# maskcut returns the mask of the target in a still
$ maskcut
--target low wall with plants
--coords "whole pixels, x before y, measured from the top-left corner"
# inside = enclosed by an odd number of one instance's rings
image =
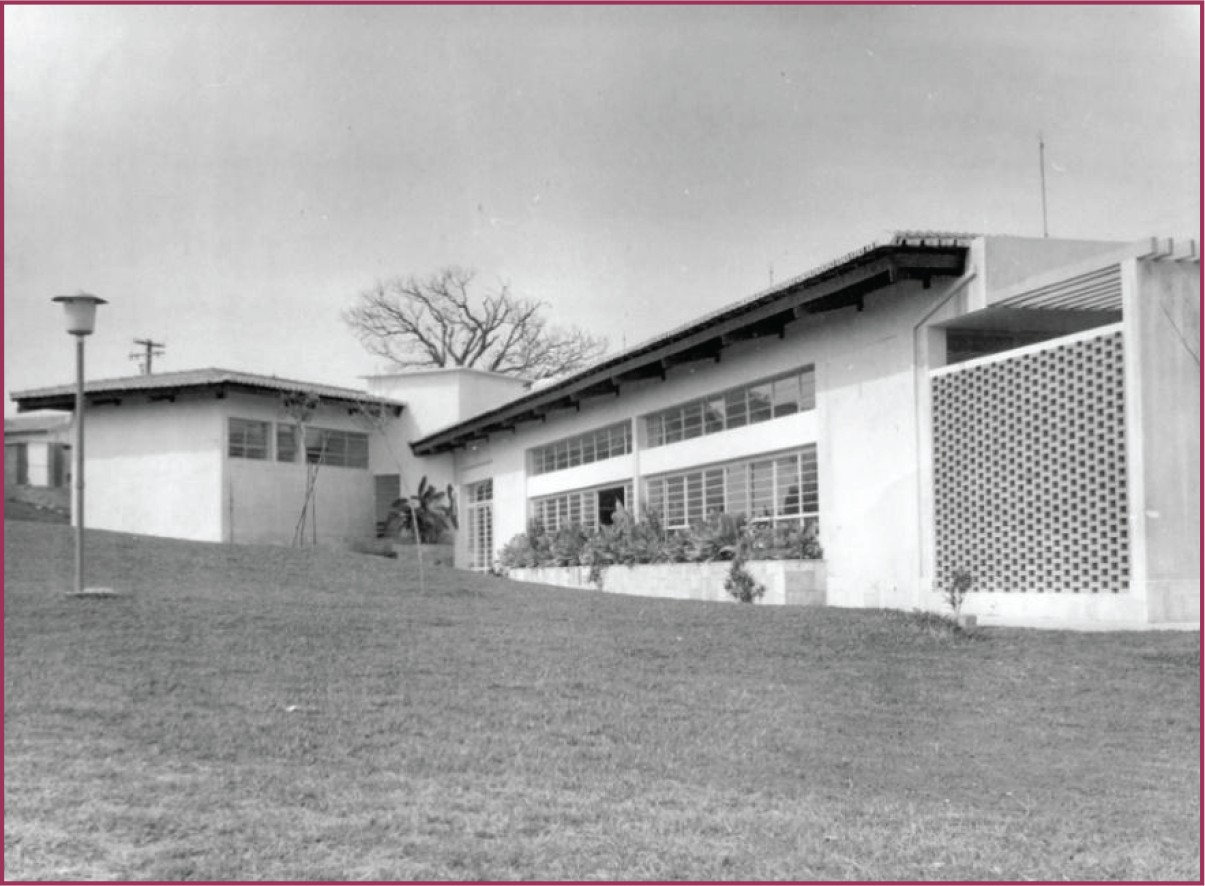
[[[510,569],[506,575],[513,580],[642,596],[709,601],[732,601],[738,598],[727,587],[730,582],[731,562],[620,565],[609,568],[601,575],[601,586],[592,582],[589,568],[581,566],[522,568]],[[755,583],[763,587],[763,592],[750,601],[771,605],[825,605],[825,563],[821,560],[747,561],[743,567]]]
[[[800,525],[747,524],[742,516],[717,514],[684,530],[665,531],[652,514],[638,522],[620,507],[609,524],[590,531],[574,523],[549,533],[535,520],[527,533],[516,536],[499,553],[498,568],[513,579],[578,588],[599,588],[610,592],[684,599],[758,601],[775,604],[818,605],[825,603],[825,571],[814,521]]]

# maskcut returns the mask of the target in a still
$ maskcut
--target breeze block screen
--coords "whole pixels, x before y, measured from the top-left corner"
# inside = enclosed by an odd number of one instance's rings
[[[973,591],[1011,593],[1120,593],[1129,590],[1123,346],[1120,329],[1098,335],[936,371],[932,376],[937,588],[943,591],[955,570],[968,570],[974,578]]]

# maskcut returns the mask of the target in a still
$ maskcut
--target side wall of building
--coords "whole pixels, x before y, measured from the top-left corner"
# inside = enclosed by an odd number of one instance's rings
[[[373,424],[350,412],[346,405],[322,403],[306,421],[309,428],[350,432],[368,437],[369,466],[349,467],[334,463],[308,464],[300,451],[292,461],[281,461],[276,450],[275,428],[293,425],[277,398],[234,394],[221,401],[223,433],[228,436],[231,418],[267,422],[273,427],[266,458],[256,459],[231,456],[226,435],[220,448],[225,466],[221,484],[223,540],[228,542],[286,544],[294,542],[345,545],[352,540],[372,538],[375,534],[371,461]]]
[[[1200,340],[1199,263],[1131,260],[1123,265],[1127,296],[1125,305],[1129,363],[1128,394],[1134,431],[1130,434],[1132,487],[1138,494],[1132,502],[1131,527],[1137,549],[1134,593],[1146,598],[1149,621],[1194,621],[1200,619]]]
[[[217,400],[194,400],[179,402],[160,401],[89,407],[85,419],[85,503],[86,525],[91,528],[204,541],[223,541],[221,512],[223,423]]]

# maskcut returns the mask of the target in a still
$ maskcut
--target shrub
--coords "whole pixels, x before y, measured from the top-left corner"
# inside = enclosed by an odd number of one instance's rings
[[[962,605],[966,595],[970,590],[974,582],[972,573],[964,569],[957,569],[952,572],[946,587],[946,600],[957,617],[960,613]]]
[[[536,520],[529,524],[527,533],[516,536],[500,550],[499,567],[504,570],[513,568],[580,565],[589,567],[591,582],[600,585],[606,569],[613,565],[783,559],[818,559],[822,556],[816,521],[809,521],[803,526],[756,524],[748,525],[743,514],[731,515],[716,512],[685,530],[666,530],[655,513],[646,510],[639,521],[621,505],[615,509],[611,524],[588,530],[575,524],[550,533]]]
[[[765,587],[757,581],[745,567],[743,560],[738,558],[733,560],[724,584],[724,588],[728,593],[739,601],[745,603],[752,603],[761,598],[765,592]]]

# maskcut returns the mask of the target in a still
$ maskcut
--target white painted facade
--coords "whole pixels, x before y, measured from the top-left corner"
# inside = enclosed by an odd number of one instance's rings
[[[946,609],[934,560],[934,517],[930,374],[946,363],[946,327],[997,325],[1010,298],[1082,276],[1121,268],[1115,308],[1086,312],[1051,309],[1026,317],[1049,337],[1047,348],[1120,322],[1125,339],[1131,573],[1125,594],[972,594],[964,611],[986,618],[1113,622],[1181,622],[1199,619],[1199,417],[1199,261],[1193,251],[1164,255],[1127,244],[976,237],[962,276],[933,282],[903,281],[865,295],[861,308],[808,316],[774,336],[732,343],[716,361],[702,360],[667,368],[663,377],[639,381],[497,433],[456,451],[456,475],[461,486],[492,480],[495,549],[526,528],[533,500],[558,493],[631,483],[637,514],[650,476],[781,451],[813,442],[818,450],[821,542],[825,552],[829,605]],[[648,449],[644,445],[643,415],[808,364],[815,366],[816,408],[758,424]],[[531,450],[621,421],[632,422],[632,454],[542,474],[528,470]],[[459,565],[469,560],[463,537],[456,552]],[[1020,347],[1000,355],[1005,358],[1025,352]]]
[[[70,463],[71,425],[70,420],[40,418],[22,419],[5,419],[5,483],[12,486],[23,485],[40,488],[60,488],[66,485],[70,476]]]
[[[492,477],[495,497],[495,538],[501,543],[526,530],[528,500],[560,492],[630,482],[635,485],[637,514],[644,477],[816,444],[819,453],[821,536],[827,559],[829,601],[837,605],[911,606],[919,604],[920,552],[916,521],[901,521],[900,514],[916,513],[917,440],[912,327],[948,293],[948,285],[925,290],[915,281],[901,290],[869,295],[856,323],[832,316],[804,328],[788,328],[785,337],[738,342],[724,351],[720,363],[700,362],[668,369],[665,381],[654,379],[623,386],[618,397],[603,395],[584,402],[580,412],[568,410],[493,437],[474,452],[457,451],[457,474],[461,485]],[[644,450],[641,415],[808,365],[815,365],[817,408],[761,423]],[[529,449],[622,420],[633,421],[633,454],[536,476],[527,474],[527,454]]]
[[[214,542],[291,544],[306,497],[307,465],[299,458],[291,463],[277,461],[273,447],[276,424],[291,424],[277,398],[234,392],[220,400],[211,394],[183,395],[171,401],[127,397],[118,405],[91,406],[86,419],[86,525],[93,528]],[[306,542],[339,543],[373,534],[372,475],[369,469],[323,465],[317,470]],[[229,455],[230,419],[267,422],[273,429],[266,458],[256,460]],[[322,405],[308,422],[316,427],[367,433],[363,422],[348,414],[347,407]]]
[[[400,495],[412,493],[423,476],[439,489],[453,485],[462,522],[454,553],[458,567],[487,566],[504,543],[526,530],[535,502],[574,491],[626,488],[628,509],[639,515],[653,477],[815,446],[826,603],[851,607],[943,609],[936,539],[933,385],[950,358],[948,345],[959,334],[1007,330],[1018,315],[1046,341],[1007,347],[989,359],[1004,361],[1116,328],[1124,339],[1128,584],[1123,594],[981,593],[970,596],[964,611],[987,618],[1167,622],[1200,618],[1199,259],[1192,247],[978,237],[965,239],[965,263],[930,278],[894,277],[829,310],[798,310],[770,334],[724,336],[711,356],[660,360],[660,371],[590,387],[572,387],[595,369],[545,387],[573,395],[524,411],[523,405],[543,394],[512,378],[465,368],[370,376],[366,395],[406,404],[401,414],[370,424],[337,398],[324,402],[310,424],[369,435],[367,468],[321,467],[316,484],[317,533],[307,529],[306,541],[341,545],[375,534],[382,478],[396,477]],[[217,542],[291,543],[305,495],[306,464],[233,457],[228,438],[231,419],[286,423],[278,396],[234,391],[221,398],[196,392],[171,399],[124,397],[121,404],[90,407],[87,425],[87,524],[92,527]],[[814,408],[665,445],[649,446],[645,417],[660,410],[804,368],[814,369]],[[532,470],[532,450],[619,423],[629,426],[631,452],[541,474]],[[680,334],[698,339],[740,311],[706,318]],[[834,293],[861,268],[852,262],[837,266]],[[496,426],[473,423],[510,408],[515,412]],[[1067,298],[1095,300],[1090,309],[1067,309]],[[754,306],[774,310],[775,291]],[[676,332],[653,342],[676,348]]]

